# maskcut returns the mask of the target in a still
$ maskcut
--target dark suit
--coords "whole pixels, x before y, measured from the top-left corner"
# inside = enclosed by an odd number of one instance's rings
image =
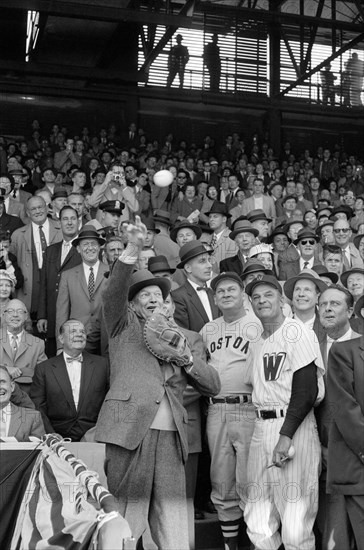
[[[24,224],[19,217],[8,214],[4,212],[2,216],[0,218],[0,231],[9,231],[10,237],[14,231],[19,228],[23,226]]]
[[[95,426],[99,412],[108,389],[108,365],[106,360],[100,356],[92,355],[84,351],[83,356],[79,401],[76,409],[71,386],[63,354],[56,356],[37,365],[29,395],[41,413],[47,431],[59,433],[63,437],[69,437],[74,441],[79,441],[87,430]]]
[[[11,415],[8,433],[8,437],[13,436],[20,442],[29,441],[29,436],[32,436],[40,438],[46,433],[40,413],[33,409],[29,408],[19,407],[11,402]]]
[[[241,260],[239,255],[237,254],[238,255],[222,260],[220,263],[220,273],[227,272],[234,272],[241,276],[243,270],[246,262],[242,261]]]
[[[49,358],[56,354],[55,332],[56,326],[56,301],[62,272],[77,266],[82,262],[81,257],[76,248],[71,245],[70,250],[62,265],[61,264],[62,242],[59,242],[47,247],[43,260],[43,266],[41,272],[38,311],[38,319],[47,319],[47,340],[46,351]],[[51,349],[48,348],[51,343]]]
[[[202,303],[192,285],[188,281],[183,285],[171,293],[175,304],[175,312],[174,317],[178,325],[184,328],[197,332],[209,321],[208,317]],[[210,304],[213,318],[214,319],[219,316],[219,311],[214,302],[213,296],[213,292],[211,289],[207,289]]]
[[[327,493],[345,495],[345,506],[349,519],[350,524],[348,535],[349,540],[355,538],[356,548],[364,549],[364,531],[363,527],[364,509],[364,381],[364,342],[362,337],[347,341],[333,344],[328,358],[329,366],[327,378],[327,394],[329,401],[335,404],[329,434],[327,480]],[[334,526],[332,537],[335,542],[337,533]]]
[[[17,298],[23,301],[29,312],[37,312],[38,300],[32,300],[32,297],[38,297],[40,284],[40,270],[35,264],[37,261],[33,238],[32,227],[32,223],[18,229],[13,233],[11,241],[10,250],[17,258],[19,266],[24,276],[24,285],[17,293]],[[49,219],[49,245],[62,240],[62,234],[59,222],[55,222]]]

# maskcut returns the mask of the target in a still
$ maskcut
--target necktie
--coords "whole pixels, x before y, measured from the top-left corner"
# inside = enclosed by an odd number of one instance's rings
[[[47,247],[47,243],[43,229],[43,227],[41,224],[39,227],[39,231],[41,246],[43,256],[45,252]]]
[[[68,363],[73,363],[71,362],[75,361],[83,362],[83,357],[81,353],[79,356],[75,357],[66,357],[67,364]]]
[[[308,261],[304,261],[303,269],[306,269],[308,267],[309,263]]]
[[[203,285],[205,286],[199,286],[197,287],[197,291],[207,291],[207,285]]]
[[[16,198],[17,194],[17,192],[15,188],[14,188],[12,196],[14,197],[12,198]]]
[[[90,299],[92,300],[93,298],[95,287],[95,279],[93,269],[93,267],[90,267],[90,270],[88,284],[88,290]]]
[[[217,234],[216,236],[215,232],[213,236],[210,244],[211,248],[215,249],[217,242]]]
[[[16,335],[12,335],[12,341],[11,345],[13,357],[14,359],[18,350],[18,346],[17,337]]]

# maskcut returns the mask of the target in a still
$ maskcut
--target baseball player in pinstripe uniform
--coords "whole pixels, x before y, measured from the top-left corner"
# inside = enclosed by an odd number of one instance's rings
[[[242,517],[246,499],[247,467],[249,448],[256,417],[252,402],[250,378],[246,368],[246,359],[250,351],[250,342],[259,339],[262,329],[260,321],[251,313],[246,312],[244,306],[244,288],[241,279],[236,272],[224,272],[211,281],[211,287],[214,291],[215,302],[223,315],[203,327],[201,334],[207,349],[210,364],[218,371],[221,381],[221,390],[217,396],[210,400],[207,419],[207,435],[211,458],[211,479],[212,489],[211,498],[217,510],[226,550],[237,550],[239,525]]]
[[[248,534],[257,550],[277,550],[283,541],[285,550],[315,550],[313,527],[318,505],[318,480],[320,469],[320,445],[313,408],[318,393],[317,372],[317,355],[313,348],[308,330],[302,323],[284,317],[281,310],[282,298],[281,286],[274,277],[265,274],[260,281],[255,280],[246,287],[246,292],[251,298],[254,312],[263,324],[263,334],[259,341],[251,344],[251,352],[247,360],[247,370],[251,369],[253,390],[252,401],[256,408],[257,419],[251,443],[248,464],[248,498],[244,513]],[[281,524],[281,535],[278,530]]]

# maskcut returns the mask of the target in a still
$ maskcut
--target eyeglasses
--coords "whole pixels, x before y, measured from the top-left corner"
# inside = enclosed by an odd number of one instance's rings
[[[26,314],[27,312],[21,309],[8,309],[4,312],[10,315],[19,314]]]
[[[338,228],[333,230],[335,234],[339,234],[341,232],[345,234],[347,234],[350,230],[350,228]]]
[[[305,240],[301,240],[300,243],[303,245],[308,245],[306,244],[313,245],[314,245],[316,241],[313,239],[309,239]]]

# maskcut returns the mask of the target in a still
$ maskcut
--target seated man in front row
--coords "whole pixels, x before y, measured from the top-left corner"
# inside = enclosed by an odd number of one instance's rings
[[[96,440],[106,443],[106,470],[109,490],[118,500],[119,511],[128,522],[137,541],[142,536],[149,524],[151,535],[158,548],[173,550],[189,550],[184,464],[188,454],[188,448],[186,428],[188,420],[187,413],[183,406],[183,392],[188,381],[205,395],[216,395],[220,390],[219,376],[215,369],[207,364],[202,341],[199,335],[187,335],[187,344],[182,355],[178,355],[169,362],[159,358],[144,338],[144,330],[170,291],[170,280],[163,278],[155,278],[148,270],[139,270],[133,273],[139,252],[144,246],[147,230],[136,215],[136,223],[127,225],[128,245],[114,265],[103,298],[104,317],[109,340],[110,364],[110,390],[101,409],[96,430]],[[176,339],[182,334],[176,324],[174,328]]]
[[[12,395],[15,389],[15,385],[8,371],[4,366],[0,365],[0,441],[5,437],[15,437],[19,442],[28,441],[30,436],[40,437],[45,434],[45,431],[40,413],[30,408],[20,407],[11,402]]]
[[[44,361],[36,366],[32,384],[30,390],[30,396],[36,407],[41,412],[47,432],[51,433],[55,432],[76,442],[81,440],[92,441],[94,428],[99,411],[109,387],[109,374],[107,360],[102,357],[86,352],[86,333],[85,326],[78,320],[70,319],[61,325],[59,339],[63,347],[63,353]]]

